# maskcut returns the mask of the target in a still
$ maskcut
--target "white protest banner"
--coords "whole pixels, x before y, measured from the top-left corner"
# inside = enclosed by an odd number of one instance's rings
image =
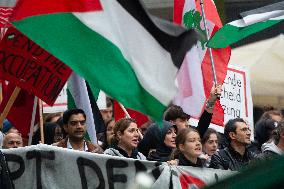
[[[43,113],[50,113],[65,112],[63,111],[67,110],[67,85],[65,85],[57,98],[53,106],[50,106],[43,102]]]
[[[197,189],[206,185],[213,184],[222,179],[235,173],[234,172],[214,169],[174,166],[169,166],[165,163],[163,164],[151,161],[142,161],[129,158],[124,158],[78,151],[40,144],[40,145],[11,149],[2,150],[6,157],[11,174],[10,175],[16,189],[25,188],[47,188],[70,189],[70,188],[79,189],[95,188],[100,189],[133,189],[137,173],[144,172],[153,178],[154,182],[151,189],[169,188],[171,184],[173,189],[182,188],[188,188],[193,187]]]
[[[251,92],[250,82],[248,70],[246,68],[233,65],[229,64],[226,78],[222,87],[223,90],[220,98],[220,102],[224,110],[224,124],[231,119],[238,118],[242,118],[248,122],[250,127],[252,131],[251,133],[251,137],[253,140],[253,131],[254,127],[253,120],[253,108]],[[211,123],[210,127],[213,128],[219,132],[223,133],[223,126],[219,126]],[[198,120],[191,119],[189,124],[197,125]]]

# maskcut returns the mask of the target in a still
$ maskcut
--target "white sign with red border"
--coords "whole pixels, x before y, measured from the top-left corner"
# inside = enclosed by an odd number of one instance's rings
[[[220,100],[220,102],[224,110],[224,125],[228,120],[239,117],[245,119],[248,123],[251,129],[251,138],[253,139],[254,128],[253,119],[253,107],[251,91],[249,75],[249,71],[246,68],[233,65],[228,66],[227,74],[226,78],[222,87],[223,91]],[[209,128],[213,128],[219,132],[224,133],[224,127],[219,125],[211,124]],[[194,119],[190,119],[190,125],[197,125],[198,120]]]

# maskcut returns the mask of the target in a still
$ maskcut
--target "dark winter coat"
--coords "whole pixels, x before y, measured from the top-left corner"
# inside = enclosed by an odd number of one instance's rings
[[[257,158],[257,155],[254,153],[247,150],[245,152],[243,156],[237,152],[230,146],[218,151],[216,154],[212,155],[212,156],[209,168],[210,167],[211,168],[229,170],[235,171],[239,170],[245,166],[247,166],[250,162],[251,161]]]
[[[197,160],[196,164],[195,164],[190,161],[182,154],[180,154],[178,158],[178,165],[181,166],[185,166],[200,167],[205,167],[205,161],[206,163],[205,159],[197,158]]]
[[[14,187],[14,186],[9,176],[9,170],[5,159],[5,155],[0,151],[0,189],[13,189]]]

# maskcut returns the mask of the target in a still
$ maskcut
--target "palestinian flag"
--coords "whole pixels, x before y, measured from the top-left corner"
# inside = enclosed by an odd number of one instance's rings
[[[73,72],[68,81],[67,88],[68,105],[68,109],[78,108],[84,110],[84,111],[86,115],[87,135],[88,140],[89,138],[95,145],[97,142],[97,136],[96,138],[97,129],[98,127],[99,132],[103,132],[102,129],[105,129],[104,123],[99,110],[97,106],[95,98],[89,86],[85,81],[85,80],[75,73]]]
[[[146,12],[138,0],[104,0],[100,2],[99,0],[78,0],[74,1],[66,0],[51,0],[47,1],[29,0],[19,0],[15,8],[13,15],[13,25],[30,38],[73,69],[77,73],[89,82],[90,85],[102,90],[112,97],[128,107],[139,111],[151,116],[156,119],[161,119],[164,110],[176,94],[177,90],[175,83],[175,79],[178,69],[181,65],[186,52],[197,42],[197,33],[193,30],[188,30],[151,16]]]
[[[211,62],[208,48],[206,46],[207,39],[202,39],[188,52],[183,64],[178,74],[178,79],[179,91],[174,103],[182,107],[184,111],[192,117],[198,119],[201,115],[206,100],[209,96],[214,81]],[[205,34],[204,24],[202,20],[202,13],[200,4],[200,0],[174,0],[174,21],[187,27],[188,28],[194,28]],[[215,63],[215,67],[218,83],[222,84],[227,74],[227,66],[230,58],[231,50],[229,47],[224,49],[212,49],[213,58]],[[223,27],[213,0],[204,0],[204,8],[209,35],[212,36],[218,29]],[[218,100],[214,108],[212,122],[218,125],[223,125],[224,119],[224,112]],[[222,127],[218,128],[220,132],[224,128]]]
[[[208,47],[217,48],[223,48],[228,46],[253,34],[270,27],[284,20],[284,1],[280,2],[263,7],[242,13],[239,15],[243,18],[229,23],[223,26],[209,41],[207,45]]]

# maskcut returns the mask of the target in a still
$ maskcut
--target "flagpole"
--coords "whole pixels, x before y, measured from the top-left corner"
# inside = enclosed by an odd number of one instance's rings
[[[1,79],[0,82],[0,105],[3,99],[3,85]]]
[[[117,101],[119,105],[125,114],[127,118],[131,118],[130,114],[128,112],[124,106],[124,105]],[[138,128],[138,132],[140,139],[143,139],[143,136],[139,129]]]
[[[0,129],[2,129],[4,120],[7,116],[10,110],[18,95],[21,89],[20,87],[16,86],[13,92],[6,105],[2,113],[1,112],[0,121]]]
[[[119,102],[118,102],[120,106],[125,114],[127,118],[131,118],[131,117],[124,106],[124,105]]]
[[[43,115],[42,111],[43,113],[42,106],[42,100],[39,99],[39,118],[40,116],[39,120],[40,134],[41,138],[40,136],[41,140],[41,144],[44,144],[45,140],[44,142],[44,136],[43,121]]]
[[[202,18],[206,32],[206,38],[208,42],[209,39],[209,33],[207,25],[205,12],[204,9],[204,4],[203,0],[200,0],[201,9],[202,13]],[[213,56],[212,49],[208,47],[210,57],[212,68],[213,75],[214,79],[214,84],[217,85],[217,78],[216,73],[214,60]]]
[[[32,140],[34,128],[35,119],[37,107],[38,97],[35,96],[34,98],[34,102],[32,116],[31,122],[29,135],[28,146],[30,146],[32,142]]]

